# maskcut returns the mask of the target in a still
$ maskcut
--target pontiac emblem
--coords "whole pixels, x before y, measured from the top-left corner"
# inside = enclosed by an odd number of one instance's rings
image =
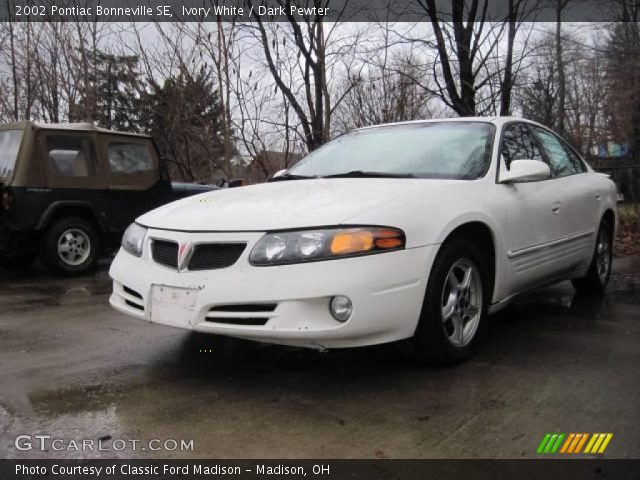
[[[182,271],[186,270],[187,264],[190,257],[191,247],[192,244],[187,242],[188,243],[180,243],[178,250],[178,271]]]

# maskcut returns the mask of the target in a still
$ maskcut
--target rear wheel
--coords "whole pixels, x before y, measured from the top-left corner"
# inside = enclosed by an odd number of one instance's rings
[[[586,275],[581,278],[572,280],[574,288],[580,292],[600,293],[604,291],[609,280],[611,270],[613,250],[612,227],[608,221],[603,220],[600,225],[595,248],[591,263]]]
[[[41,245],[41,258],[43,262],[53,273],[64,276],[77,275],[85,272],[94,266],[98,258],[99,244],[97,231],[91,222],[81,217],[65,217],[52,224],[44,235]]]
[[[459,363],[471,357],[475,352],[485,326],[489,297],[488,269],[479,249],[471,242],[463,238],[451,240],[443,245],[433,265],[429,279],[419,323],[414,336],[410,341],[414,356],[420,360],[428,363],[445,364]]]

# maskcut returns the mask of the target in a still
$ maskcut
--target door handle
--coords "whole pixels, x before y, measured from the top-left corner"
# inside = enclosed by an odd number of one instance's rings
[[[552,213],[557,215],[558,214],[560,213],[561,207],[561,203],[559,202],[557,202],[552,205]]]
[[[596,192],[595,196],[595,200],[598,201],[600,201],[602,197],[601,193],[600,192]]]

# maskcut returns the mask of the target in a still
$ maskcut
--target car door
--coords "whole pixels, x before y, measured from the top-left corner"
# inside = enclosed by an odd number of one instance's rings
[[[106,166],[109,173],[109,195],[110,223],[113,230],[122,232],[135,218],[165,202],[169,195],[171,187],[169,183],[161,179],[159,171],[159,159],[152,144],[151,140],[143,137],[102,134],[100,140],[101,149],[104,153]]]
[[[559,265],[565,270],[581,269],[587,266],[591,258],[600,212],[600,201],[602,192],[598,192],[589,187],[589,175],[586,167],[579,158],[564,141],[552,132],[539,126],[531,127],[549,163],[555,183],[563,198],[560,212],[561,224],[561,241],[557,248],[563,254],[558,260]]]
[[[551,177],[543,180],[513,183],[501,183],[497,185],[500,201],[504,209],[505,274],[506,296],[514,294],[543,282],[558,275],[562,269],[558,264],[558,259],[561,254],[554,246],[563,236],[562,217],[562,206],[564,198],[561,190],[557,188],[555,179]],[[502,134],[498,180],[500,182],[500,173],[508,171],[511,162],[515,160],[535,160],[546,161],[538,143],[526,123],[514,122],[504,125]]]

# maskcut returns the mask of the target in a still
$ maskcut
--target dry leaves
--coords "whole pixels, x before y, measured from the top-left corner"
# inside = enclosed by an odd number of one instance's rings
[[[640,215],[637,215],[638,210],[631,206],[621,207],[619,214],[619,222],[615,248],[616,255],[640,255]]]

